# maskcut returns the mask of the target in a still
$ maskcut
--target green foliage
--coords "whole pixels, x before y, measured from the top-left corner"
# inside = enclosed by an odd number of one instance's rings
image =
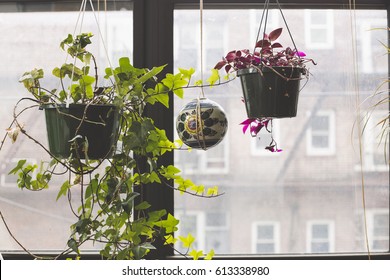
[[[146,185],[153,184],[178,190],[182,193],[191,193],[198,196],[217,196],[217,188],[206,188],[202,185],[198,185],[180,175],[181,171],[173,165],[161,166],[159,160],[161,156],[175,149],[183,143],[170,141],[164,130],[156,127],[154,121],[143,114],[145,106],[152,106],[158,103],[168,108],[170,98],[175,95],[182,99],[184,93],[183,89],[189,86],[194,69],[180,69],[178,74],[164,73],[165,65],[155,67],[151,69],[134,67],[128,57],[120,58],[116,67],[106,69],[103,84],[107,84],[106,88],[98,88],[96,84],[99,78],[89,71],[97,67],[94,56],[86,48],[91,42],[92,33],[84,33],[74,37],[70,35],[61,42],[60,47],[77,61],[81,62],[82,66],[76,66],[75,62],[54,68],[52,73],[60,82],[61,88],[48,90],[40,86],[44,76],[42,68],[26,72],[20,80],[40,103],[63,104],[69,99],[74,103],[99,104],[113,104],[119,106],[120,116],[119,137],[115,154],[112,158],[96,160],[82,160],[73,154],[67,159],[54,158],[52,162],[40,166],[28,164],[25,160],[20,160],[10,174],[19,174],[18,187],[33,190],[40,190],[54,184],[49,181],[58,174],[57,169],[65,169],[68,174],[62,183],[55,182],[59,189],[56,199],[68,199],[76,219],[70,227],[71,231],[67,244],[69,248],[66,252],[75,252],[80,255],[83,244],[89,242],[102,244],[101,255],[108,259],[142,259],[151,250],[155,250],[154,243],[157,239],[162,239],[166,246],[173,246],[179,239],[192,257],[196,260],[203,255],[202,251],[193,250],[193,243],[195,238],[191,236],[174,238],[174,234],[178,229],[179,221],[164,209],[156,210],[139,194]],[[75,202],[69,199],[74,189],[81,190],[80,200]],[[81,135],[76,135],[71,143],[79,139]]]

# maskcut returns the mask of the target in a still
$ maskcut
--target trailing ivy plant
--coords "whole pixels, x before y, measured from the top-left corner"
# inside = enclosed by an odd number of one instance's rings
[[[53,187],[51,181],[57,177],[64,178],[56,199],[67,199],[71,210],[75,218],[67,244],[68,248],[61,255],[67,254],[73,251],[79,254],[83,244],[87,242],[101,243],[101,255],[108,259],[142,259],[151,251],[155,249],[154,242],[161,238],[166,246],[173,246],[178,239],[188,251],[180,253],[197,258],[204,256],[203,252],[193,249],[194,236],[190,235],[175,238],[174,233],[178,230],[179,220],[164,209],[152,211],[149,203],[141,199],[138,191],[148,184],[153,183],[201,197],[219,196],[217,187],[207,188],[181,176],[178,168],[172,165],[164,166],[159,164],[160,157],[181,146],[181,143],[169,140],[164,130],[156,126],[153,120],[143,114],[144,108],[159,103],[168,108],[170,93],[182,98],[184,88],[190,87],[190,82],[194,69],[180,69],[178,74],[166,74],[160,79],[161,74],[165,66],[158,66],[151,69],[134,67],[126,57],[120,58],[117,66],[106,68],[103,80],[104,88],[98,87],[98,74],[95,56],[85,48],[91,43],[92,33],[83,33],[74,38],[71,34],[59,44],[73,59],[73,63],[67,63],[53,69],[52,73],[59,81],[60,88],[51,89],[43,87],[44,71],[40,68],[24,73],[20,80],[31,94],[33,98],[23,98],[15,105],[13,122],[6,132],[15,142],[20,132],[40,146],[51,156],[52,161],[32,164],[23,159],[8,174],[18,174],[17,184],[19,188],[35,191]],[[114,104],[119,108],[120,114],[119,137],[115,153],[112,157],[98,160],[80,159],[75,152],[65,159],[55,157],[45,146],[27,132],[27,128],[19,122],[19,116],[27,110],[49,104],[56,106],[65,106],[70,103],[81,104]],[[76,191],[80,191],[78,202],[72,201],[72,194]],[[33,105],[24,106],[19,110],[23,102],[33,102]],[[214,251],[210,251],[205,257],[211,258]],[[83,143],[84,149],[88,149],[88,143]],[[76,61],[82,65],[76,65]]]

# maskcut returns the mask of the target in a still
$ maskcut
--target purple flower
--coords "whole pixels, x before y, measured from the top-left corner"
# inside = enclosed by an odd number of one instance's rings
[[[240,123],[240,125],[243,125],[243,133],[245,134],[249,127],[250,135],[255,136],[262,130],[260,129],[265,128],[271,135],[272,140],[270,144],[266,147],[264,148],[272,152],[282,152],[282,149],[278,149],[276,141],[273,139],[272,134],[272,127],[270,130],[268,127],[269,123],[273,120],[269,118],[260,118],[262,119],[256,118],[249,118]]]

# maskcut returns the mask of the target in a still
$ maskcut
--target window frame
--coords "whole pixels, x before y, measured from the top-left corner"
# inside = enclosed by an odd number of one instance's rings
[[[326,134],[324,130],[318,129],[313,130],[311,120],[307,130],[306,137],[307,144],[306,149],[307,155],[312,156],[327,156],[334,155],[336,150],[336,133],[335,122],[336,114],[334,110],[322,110],[315,112],[314,117],[328,117],[328,124],[329,126]],[[313,146],[313,136],[322,136],[327,134],[328,138],[328,146],[319,148]],[[313,116],[308,111],[308,118],[312,119]]]
[[[257,250],[257,245],[263,243],[270,243],[271,240],[274,247],[274,252],[271,254],[276,254],[280,253],[280,222],[274,221],[257,221],[252,223],[252,253],[255,254],[260,254]],[[272,239],[265,239],[259,238],[258,233],[258,227],[261,226],[272,226],[273,230],[273,235]],[[266,242],[260,242],[262,241],[268,241]]]
[[[306,249],[307,253],[318,253],[316,252],[312,252],[312,243],[315,242],[327,242],[329,246],[329,251],[323,253],[330,253],[334,252],[335,248],[335,222],[332,220],[309,220],[311,221],[307,221],[307,228]],[[327,226],[328,234],[327,238],[322,239],[313,237],[313,226],[317,226],[315,225],[325,225]]]
[[[191,7],[195,9],[199,9],[199,0],[133,0],[134,54],[134,66],[139,67],[150,67],[154,65],[168,64],[164,71],[173,72],[174,53],[173,15],[174,9],[186,8]],[[265,259],[367,259],[367,254],[337,254],[315,255],[269,255],[265,256],[248,254],[244,255],[215,256],[214,259],[255,259],[259,260]],[[152,210],[164,208],[169,212],[174,213],[173,189],[164,188],[155,188],[152,184],[143,190],[143,198],[149,201],[153,206]],[[281,4],[283,9],[292,8],[308,9],[312,8],[321,9],[338,9],[348,7],[348,1],[330,0],[325,4],[320,0],[294,0],[294,3]],[[262,8],[263,4],[256,0],[204,0],[205,8],[236,8],[247,9],[251,7]],[[163,122],[163,120],[173,119],[173,101],[170,101],[170,109],[152,110],[146,110],[147,114],[156,120],[156,125],[165,128],[168,137],[173,137],[174,133],[173,122]],[[356,4],[356,8],[369,9],[380,9],[387,10],[388,27],[390,24],[390,5],[387,0],[362,0]],[[157,249],[147,257],[152,259],[176,259],[173,249],[156,243]],[[17,252],[2,252],[4,259],[32,259],[28,254]],[[0,4],[16,3],[20,6],[34,4],[33,0],[6,1],[0,0]],[[390,252],[378,254],[371,254],[371,259],[390,259]],[[173,154],[167,154],[162,160],[161,164],[168,165],[174,162]],[[86,259],[100,259],[99,254],[87,251],[82,253]],[[48,256],[55,256],[55,253],[48,251],[40,251]],[[55,2],[62,2],[58,0],[41,0],[42,3]],[[129,0],[116,0],[117,2]]]

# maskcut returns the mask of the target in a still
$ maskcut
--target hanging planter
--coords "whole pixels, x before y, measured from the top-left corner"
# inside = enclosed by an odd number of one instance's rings
[[[245,105],[248,118],[288,118],[295,117],[297,114],[298,101],[299,97],[301,74],[304,72],[302,68],[288,66],[284,67],[263,68],[263,70],[254,67],[240,70],[237,71],[237,76],[240,77]]]
[[[83,159],[87,158],[92,159],[100,159],[112,156],[115,149],[115,145],[118,138],[119,120],[119,113],[117,107],[113,105],[77,104],[70,104],[68,108],[64,105],[56,105],[49,104],[41,106],[45,111],[47,132],[50,152],[55,156],[59,158],[67,158],[71,155],[78,158]]]
[[[216,145],[222,141],[227,132],[228,122],[224,111],[220,105],[213,101],[206,98],[198,98],[200,99],[195,99],[185,105],[178,115],[176,122],[176,127],[179,138],[188,146],[193,148],[206,150]]]
[[[241,123],[244,133],[249,130],[251,135],[256,136],[263,127],[271,134],[272,141],[265,149],[275,152],[281,151],[272,136],[272,122],[273,118],[291,118],[296,116],[297,112],[299,93],[301,89],[300,80],[309,78],[309,69],[305,66],[309,61],[315,65],[314,60],[306,58],[306,53],[298,50],[296,46],[282,11],[278,0],[276,1],[280,12],[288,32],[293,45],[292,47],[283,47],[280,43],[276,41],[280,36],[282,32],[282,28],[276,29],[267,34],[266,30],[269,6],[269,1],[266,2],[260,22],[256,43],[252,52],[248,49],[236,50],[230,51],[222,60],[218,62],[214,68],[218,70],[224,69],[227,74],[235,72],[240,78],[243,91],[243,96],[248,118]]]

